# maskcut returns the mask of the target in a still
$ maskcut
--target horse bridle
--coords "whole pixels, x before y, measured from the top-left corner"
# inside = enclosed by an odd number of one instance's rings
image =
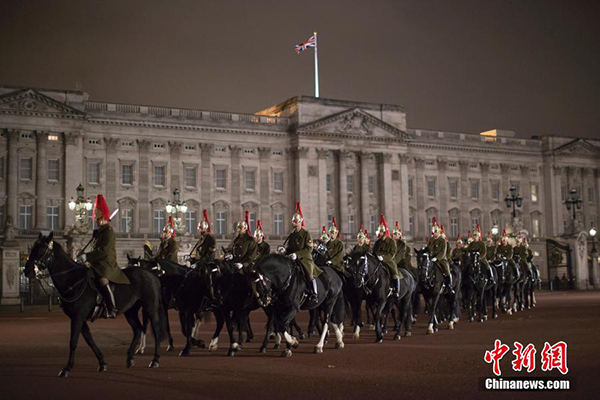
[[[427,283],[428,287],[432,288],[434,286],[435,272],[430,276],[430,269],[433,262],[432,262],[428,252],[420,255],[420,257],[425,257],[427,262],[427,266],[425,267],[424,267],[420,264],[418,264],[419,269],[424,270],[425,274],[425,279],[423,280]],[[435,265],[432,267],[435,268]]]
[[[377,265],[372,274],[368,275],[368,255],[366,254],[362,256],[358,259],[363,261],[362,269],[359,267],[357,272],[361,279],[360,286],[367,295],[371,293],[372,291],[369,285],[374,278],[376,277],[377,273],[381,267],[382,263],[379,259]],[[371,286],[373,286],[377,284],[379,280],[377,277]],[[365,276],[367,278],[365,281]]]
[[[289,273],[288,277],[282,287],[274,293],[273,292],[271,286],[267,283],[272,283],[270,279],[259,272],[255,271],[258,277],[254,282],[257,283],[261,283],[261,284],[266,292],[266,300],[263,306],[265,307],[275,301],[279,295],[285,292],[290,286],[293,275],[293,271],[292,267],[288,263]],[[259,298],[259,303],[264,303],[260,300]]]

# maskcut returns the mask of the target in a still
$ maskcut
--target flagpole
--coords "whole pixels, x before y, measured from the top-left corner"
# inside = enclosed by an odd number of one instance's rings
[[[317,53],[318,45],[317,36],[317,32],[314,32],[315,40],[314,58],[315,72],[315,97],[319,98],[319,85],[318,66],[318,57]]]

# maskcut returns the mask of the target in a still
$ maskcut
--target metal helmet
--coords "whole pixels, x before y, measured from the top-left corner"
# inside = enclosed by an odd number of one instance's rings
[[[432,234],[435,233],[441,233],[441,229],[439,225],[438,224],[436,217],[432,217]]]
[[[366,239],[366,235],[363,231],[359,231],[357,235],[357,239],[364,238],[362,239]]]
[[[329,231],[328,231],[330,235],[336,237],[339,235],[339,231],[335,217],[332,217],[332,224],[329,229]]]
[[[264,234],[263,228],[261,220],[258,220],[257,223],[257,227],[254,233],[255,238],[256,237],[260,237],[259,236],[264,238],[265,235]]]
[[[402,231],[400,227],[399,226],[399,222],[397,221],[395,221],[395,225],[392,232],[393,235],[400,235],[401,238],[402,236]]]
[[[198,223],[197,229],[200,230],[204,230],[210,232],[210,223],[208,215],[208,210],[204,209],[203,212],[203,220]]]
[[[329,240],[329,236],[327,232],[326,226],[323,226],[322,228],[322,232],[320,238],[321,241],[325,241],[324,242]]]
[[[302,222],[301,223],[303,228],[305,225],[305,224],[301,208],[300,202],[297,202],[296,205],[296,212],[293,214],[292,219],[292,223]]]

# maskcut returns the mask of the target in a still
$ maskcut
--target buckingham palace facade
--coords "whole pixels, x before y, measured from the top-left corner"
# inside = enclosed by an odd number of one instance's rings
[[[503,199],[514,185],[524,202],[516,211],[523,228],[528,233],[544,279],[548,279],[546,240],[562,236],[574,215],[563,205],[573,188],[584,202],[574,214],[583,228],[597,226],[600,209],[600,141],[542,136],[522,140],[509,131],[495,130],[477,134],[426,130],[409,128],[403,106],[367,103],[298,96],[254,114],[246,114],[92,101],[85,92],[0,86],[0,226],[5,237],[9,228],[24,253],[40,232],[55,231],[55,237],[66,237],[74,223],[74,214],[67,205],[81,182],[87,198],[103,192],[111,210],[120,209],[113,219],[120,264],[128,253],[141,256],[144,240],[155,241],[165,224],[165,208],[176,188],[188,208],[182,220],[190,233],[194,231],[204,208],[209,212],[213,231],[221,244],[232,240],[234,223],[242,218],[245,209],[250,212],[252,229],[260,218],[269,242],[280,244],[289,232],[295,203],[300,200],[309,230],[315,238],[334,215],[338,219],[344,240],[353,242],[360,223],[372,234],[382,213],[391,225],[397,220],[411,243],[417,246],[425,244],[434,215],[444,225],[451,241],[480,224],[485,235],[494,225],[502,230],[513,218]],[[184,249],[193,244],[193,236],[188,233],[180,238]]]

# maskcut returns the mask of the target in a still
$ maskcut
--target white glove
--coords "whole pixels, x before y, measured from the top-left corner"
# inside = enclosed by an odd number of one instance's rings
[[[296,260],[297,258],[297,257],[296,253],[291,253],[289,256],[290,259],[292,260]]]
[[[239,263],[235,263],[234,266],[234,268],[235,266],[238,270],[243,268],[243,264]]]
[[[231,261],[233,258],[233,254],[229,253],[227,253],[226,255],[225,253],[224,259],[228,261]]]
[[[436,262],[437,260],[436,256],[435,258],[434,256],[431,260],[432,262]]]
[[[191,268],[191,264],[188,258],[185,263],[186,267]]]
[[[83,253],[82,253],[77,257],[79,258],[77,258],[79,262],[84,263],[86,262],[87,258],[87,254]]]
[[[328,265],[332,265],[332,263],[329,259],[326,263]]]
[[[379,261],[383,261],[383,257],[379,255],[377,257]]]
[[[286,251],[285,247],[282,246],[278,246],[277,251],[278,254],[285,255]]]

